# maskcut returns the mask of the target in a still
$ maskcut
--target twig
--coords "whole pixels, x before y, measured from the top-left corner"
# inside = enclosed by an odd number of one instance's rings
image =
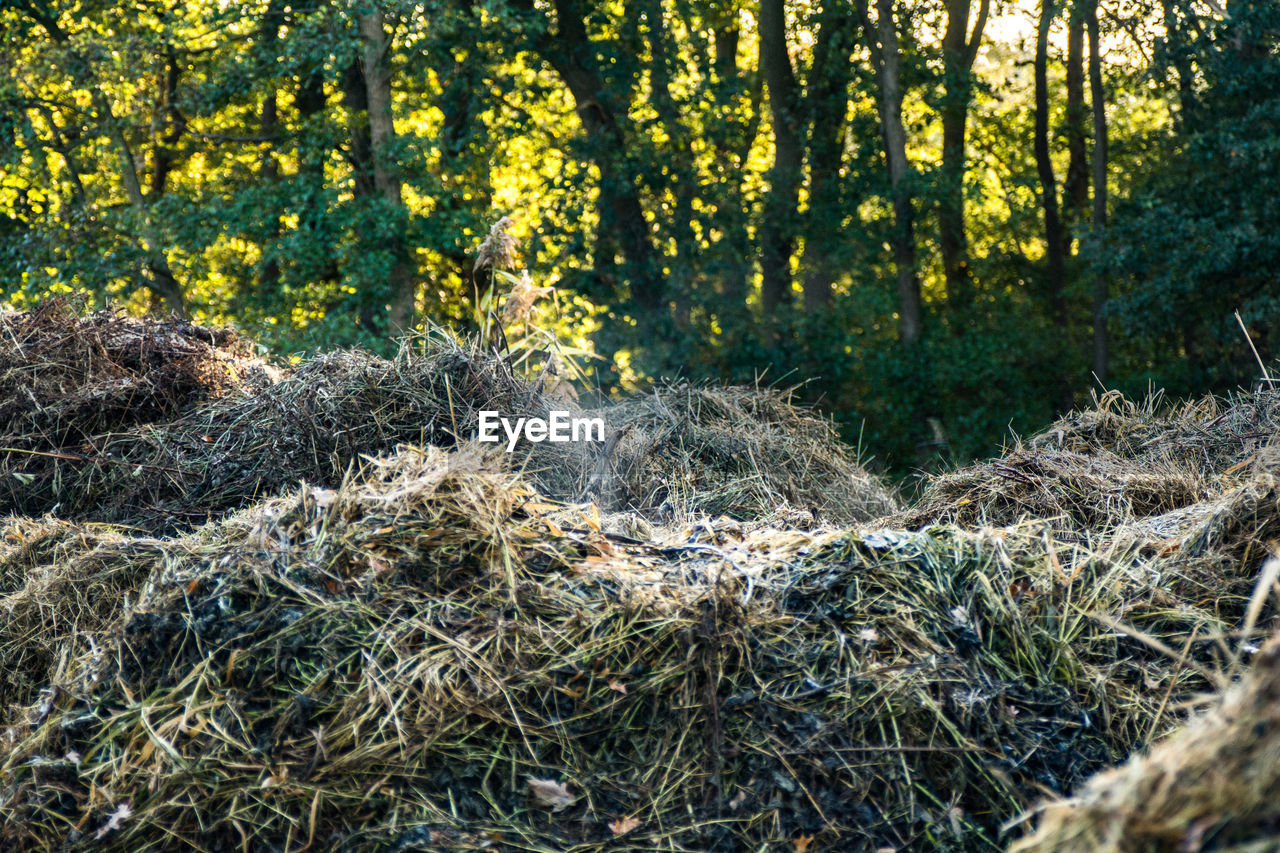
[[[1244,334],[1245,338],[1259,365],[1263,375],[1263,381],[1270,383],[1276,381],[1271,378],[1243,322],[1238,310],[1233,313]]]
[[[182,475],[190,474],[191,472],[176,468],[151,464],[135,462],[107,457],[99,457],[61,452],[52,452],[6,447],[0,447],[0,453],[21,454],[73,461],[97,463],[110,463],[167,472]]]

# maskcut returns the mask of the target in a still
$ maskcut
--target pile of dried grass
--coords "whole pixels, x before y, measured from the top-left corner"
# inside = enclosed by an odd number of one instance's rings
[[[941,522],[969,525],[1009,525],[1032,519],[1048,520],[1063,531],[1084,530],[1097,534],[1137,519],[1174,510],[1207,498],[1210,492],[1195,471],[1166,461],[1140,463],[1099,448],[1088,454],[1064,450],[1017,447],[998,459],[976,464],[932,479],[916,506],[892,520],[906,528]]]
[[[26,312],[0,312],[0,419],[5,447],[17,444],[36,449],[54,450],[73,446],[95,435],[172,417],[192,403],[217,397],[270,368],[254,356],[254,346],[229,329],[202,328],[185,321],[141,319],[110,310],[83,315],[65,301],[57,298]]]
[[[106,435],[134,431],[147,424],[169,422],[194,405],[235,393],[250,394],[274,378],[275,369],[254,355],[254,346],[229,329],[207,329],[182,320],[137,319],[112,310],[83,315],[62,299],[55,299],[27,312],[0,312],[0,510],[37,514],[55,505],[67,471],[94,471],[120,464],[98,451]],[[52,488],[41,488],[51,478]]]
[[[392,361],[353,351],[315,357],[278,380],[186,399],[143,423],[88,428],[76,453],[0,454],[0,476],[23,461],[21,498],[0,496],[0,509],[55,510],[68,521],[9,518],[0,536],[0,843],[6,850],[333,849],[707,850],[1000,849],[1002,827],[1045,793],[1061,794],[1175,728],[1275,614],[1253,596],[1267,541],[1280,529],[1280,460],[1269,446],[1270,392],[1178,409],[1140,408],[1110,396],[995,461],[937,478],[916,510],[877,522],[923,530],[814,528],[818,520],[860,523],[894,509],[893,499],[839,444],[829,424],[772,390],[672,387],[588,413],[517,376],[496,356],[435,336],[409,342]],[[1100,793],[1081,837],[1097,844],[1144,827],[1107,821],[1106,803],[1152,800],[1152,841],[1123,850],[1252,838],[1276,820],[1262,799],[1275,794],[1269,731],[1230,728],[1259,710],[1263,687],[1241,687],[1238,716],[1218,714],[1213,744],[1162,788]],[[610,440],[602,446],[527,444],[522,454],[484,453],[467,441],[483,408],[511,417],[546,417],[553,408],[605,418]],[[1197,772],[1216,759],[1257,784],[1229,814],[1218,799],[1187,807]],[[1035,842],[1072,844],[1052,807]],[[1207,827],[1192,836],[1165,831],[1187,814]],[[134,530],[84,523],[88,518],[129,522]]]
[[[786,390],[755,387],[699,387],[683,384],[660,387],[597,412],[622,436],[605,478],[591,492],[613,507],[644,510],[664,509],[669,518],[689,519],[705,515],[761,519],[783,506],[807,511],[817,519],[838,523],[855,523],[886,515],[897,508],[895,495],[857,463],[828,420],[797,404]]]
[[[1280,429],[1280,391],[1267,387],[1221,400],[1210,397],[1171,406],[1157,393],[1139,405],[1112,391],[1095,400],[1093,407],[1070,414],[1025,443],[1019,442],[999,458],[931,479],[915,505],[892,520],[909,528],[936,522],[1003,525],[1026,519],[1049,519],[1061,530],[1093,536],[1122,527],[1143,528],[1143,520],[1164,516],[1154,526],[1204,515],[1238,488],[1249,488],[1249,479],[1270,477],[1280,466],[1272,445]]]
[[[1267,384],[1249,393],[1240,392],[1223,399],[1212,397],[1170,404],[1157,392],[1138,404],[1113,391],[1096,398],[1092,407],[1068,415],[1030,441],[1034,448],[1055,447],[1090,454],[1102,449],[1138,462],[1177,462],[1207,480],[1231,474],[1269,444],[1280,431],[1280,391]]]
[[[281,380],[251,394],[229,395],[190,410],[174,421],[101,437],[95,444],[95,457],[112,461],[106,465],[55,463],[28,492],[43,488],[44,505],[58,501],[62,517],[121,522],[162,531],[182,530],[300,481],[333,487],[362,456],[384,453],[403,442],[449,446],[481,408],[525,412],[545,418],[551,402],[506,370],[499,360],[479,358],[446,339],[438,339],[424,352],[407,344],[392,361],[360,351],[340,351],[310,358]]]
[[[165,545],[142,591],[57,674],[59,686],[0,747],[0,835],[12,849],[160,850],[188,844],[205,849],[292,849],[309,843],[330,849],[727,850],[809,844],[809,849],[996,849],[999,827],[1044,790],[1063,792],[1177,718],[1163,706],[1206,687],[1196,652],[1182,668],[1093,618],[1122,619],[1155,638],[1220,635],[1244,602],[1178,600],[1179,586],[1156,582],[1167,554],[1129,565],[1050,537],[1044,524],[977,533],[946,526],[919,532],[742,530],[727,522],[662,533],[642,543],[602,534],[591,512],[548,506],[521,479],[478,451],[404,448],[334,490],[305,487]]]
[[[1225,851],[1256,853],[1275,850],[1280,829],[1280,640],[1278,636],[1262,648],[1253,667],[1238,684],[1228,690],[1211,711],[1147,753],[1091,779],[1073,798],[1049,804],[1040,815],[1037,829],[1012,847],[1018,853],[1180,853],[1184,851]]]
[[[0,726],[12,721],[7,715],[33,703],[47,686],[60,682],[67,667],[82,654],[94,650],[93,638],[113,626],[128,599],[175,548],[174,544],[130,537],[117,530],[93,525],[80,525],[49,519],[38,521],[11,516],[0,522],[0,660]]]
[[[141,425],[116,424],[95,434],[83,424],[73,453],[58,444],[47,445],[19,418],[6,428],[25,437],[0,450],[0,510],[31,515],[54,511],[62,518],[127,524],[157,532],[178,532],[302,480],[332,488],[361,456],[384,454],[402,442],[448,446],[475,433],[480,410],[492,410],[507,418],[547,418],[554,409],[584,415],[575,403],[545,392],[541,383],[515,376],[504,359],[439,333],[406,342],[391,361],[358,350],[316,355],[274,382],[233,389],[198,405],[166,408],[169,418],[148,417]],[[896,507],[892,493],[859,465],[828,423],[772,389],[693,389],[681,387],[661,390],[639,402],[613,405],[595,413],[606,421],[611,440],[602,444],[520,443],[518,462],[543,492],[562,500],[594,499],[607,510],[628,510],[664,518],[727,513],[747,520],[767,515],[786,502],[840,521],[864,520]],[[79,374],[73,397],[88,400],[97,386]],[[119,320],[125,328],[168,328],[153,321]]]

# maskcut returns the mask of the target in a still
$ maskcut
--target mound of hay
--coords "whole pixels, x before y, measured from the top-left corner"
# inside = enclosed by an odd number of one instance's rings
[[[1070,414],[1031,440],[1033,448],[1055,447],[1087,454],[1102,450],[1139,462],[1172,460],[1208,479],[1228,473],[1250,460],[1280,434],[1280,392],[1268,385],[1247,393],[1241,392],[1224,399],[1208,397],[1179,404],[1166,404],[1161,394],[1154,394],[1140,405],[1113,391],[1095,399],[1092,408]]]
[[[1094,400],[1094,407],[1070,414],[1025,443],[1020,442],[997,459],[931,478],[914,506],[889,521],[908,528],[940,523],[1005,525],[1025,519],[1051,519],[1057,528],[1093,538],[1121,527],[1135,530],[1185,526],[1213,511],[1212,507],[1253,478],[1280,469],[1274,441],[1280,433],[1280,391],[1267,387],[1221,399],[1211,397],[1176,405],[1166,404],[1158,393],[1139,405],[1112,391]]]
[[[1209,713],[1191,722],[1182,731],[1120,767],[1095,776],[1073,798],[1049,804],[1040,815],[1038,828],[1011,848],[1022,853],[1180,853],[1184,851],[1275,851],[1280,830],[1280,640],[1278,636],[1262,648],[1254,665],[1241,682],[1228,690]]]
[[[1135,743],[1178,723],[1170,704],[1206,688],[1198,645],[1182,667],[1098,619],[1118,620],[1163,641],[1220,635],[1245,602],[1183,599],[1162,568],[1173,553],[1126,564],[1051,536],[1043,523],[980,533],[942,526],[919,532],[739,528],[726,522],[664,532],[645,542],[603,534],[591,512],[548,506],[497,454],[404,447],[333,489],[305,486],[165,545],[146,582],[116,617],[49,677],[56,687],[0,740],[0,836],[8,849],[164,850],[180,847],[343,850],[508,849],[983,849],[999,846],[999,827],[1045,790],[1060,792],[1129,753]]]
[[[137,430],[141,425],[169,422],[194,405],[235,392],[252,393],[275,378],[275,369],[254,355],[254,346],[229,329],[208,329],[180,320],[136,319],[111,310],[82,315],[63,300],[55,299],[25,313],[0,312],[0,512],[38,514],[57,505],[66,472],[95,472],[121,464],[101,451],[107,435]],[[74,483],[74,473],[64,483]]]
[[[895,511],[896,499],[883,484],[857,464],[829,421],[796,404],[785,390],[750,387],[702,388],[684,384],[663,387],[597,412],[622,436],[606,476],[591,493],[604,497],[609,506],[645,510],[666,508],[668,516],[684,519],[706,515],[758,519],[784,506],[809,511],[814,517],[834,523],[858,523]]]
[[[64,670],[79,656],[94,649],[93,638],[114,625],[128,599],[175,548],[174,544],[135,538],[107,527],[78,525],[49,519],[38,521],[11,516],[0,523],[0,660],[0,727],[11,721],[7,715],[35,702],[42,689],[61,681]]]
[[[438,334],[407,342],[391,361],[358,350],[316,355],[276,382],[238,389],[182,410],[169,419],[78,437],[74,454],[55,446],[0,449],[0,511],[34,515],[53,511],[68,520],[125,523],[159,533],[183,530],[302,480],[332,488],[361,457],[384,454],[403,442],[449,447],[476,432],[480,411],[489,410],[509,418],[548,418],[554,409],[584,416],[576,404],[545,392],[541,383],[516,376],[504,359]],[[516,460],[545,494],[567,501],[594,499],[607,511],[627,510],[665,518],[724,513],[745,519],[760,518],[790,503],[838,521],[863,520],[897,507],[889,491],[859,465],[828,423],[771,389],[672,389],[593,413],[606,420],[609,441],[597,443],[520,443]]]
[[[917,527],[936,522],[1003,526],[1031,519],[1049,520],[1063,530],[1087,530],[1096,534],[1111,530],[1117,525],[1184,507],[1210,496],[1205,485],[1193,470],[1164,461],[1137,463],[1100,448],[1089,454],[1053,449],[1036,450],[1019,447],[992,461],[977,464],[934,478],[926,487],[918,504],[892,521],[905,527]]]
[[[254,346],[229,329],[202,328],[185,321],[132,318],[114,310],[82,315],[62,299],[54,299],[26,312],[0,312],[0,441],[6,446],[50,451],[71,446],[99,434],[172,417],[192,403],[217,397],[269,367],[254,356]]]
[[[752,850],[999,849],[1004,827],[1046,793],[1062,795],[1181,725],[1260,632],[1276,612],[1253,597],[1266,544],[1280,529],[1280,458],[1268,443],[1269,392],[1181,409],[1140,409],[1111,396],[1002,457],[934,480],[917,510],[865,523],[894,509],[894,498],[843,449],[829,424],[772,389],[661,387],[651,394],[588,412],[513,373],[505,360],[438,335],[408,342],[391,361],[353,350],[314,357],[281,378],[189,398],[147,422],[89,428],[74,451],[0,452],[0,474],[22,484],[0,493],[0,511],[55,512],[66,520],[9,518],[0,531],[0,848],[24,851],[300,850]],[[1177,844],[1250,841],[1276,819],[1262,804],[1275,783],[1224,739],[1202,751],[1260,781],[1235,812],[1179,806],[1197,763],[1123,802],[1153,801],[1153,834]],[[546,418],[553,409],[603,417],[608,440],[599,445],[526,444],[514,455],[472,444],[479,410]],[[1266,729],[1232,730],[1234,742],[1275,763]],[[1103,845],[1133,821],[1079,835]],[[1169,836],[1180,814],[1202,829]]]

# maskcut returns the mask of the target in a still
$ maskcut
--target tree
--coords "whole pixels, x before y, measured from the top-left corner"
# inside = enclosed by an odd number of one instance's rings
[[[1067,141],[1069,159],[1065,177],[1063,195],[1067,222],[1076,222],[1083,218],[1088,206],[1089,184],[1089,169],[1086,136],[1086,114],[1084,102],[1084,36],[1086,12],[1085,6],[1093,0],[1072,0],[1068,10],[1068,44],[1066,62],[1066,101],[1064,131]],[[1066,241],[1069,252],[1069,235]]]
[[[395,158],[396,137],[393,118],[390,61],[391,41],[387,33],[383,10],[375,6],[372,11],[362,12],[357,19],[362,45],[361,63],[365,86],[371,160],[375,188],[385,203],[380,213],[387,217],[390,263],[388,274],[389,302],[388,322],[392,333],[401,334],[413,328],[417,287],[405,230],[408,216],[402,197],[402,186]]]
[[[1085,20],[1088,32],[1090,93],[1093,130],[1092,176],[1093,194],[1091,229],[1096,246],[1106,227],[1108,195],[1107,181],[1108,165],[1108,145],[1105,92],[1102,78],[1097,0],[1085,0]],[[1093,372],[1099,383],[1106,383],[1109,367],[1109,344],[1106,320],[1106,311],[1109,298],[1109,280],[1106,270],[1100,266],[1095,274],[1092,315],[1093,331],[1093,349],[1092,356]]]
[[[1035,93],[1035,123],[1033,144],[1040,189],[1046,248],[1046,294],[1052,317],[1059,330],[1065,334],[1068,326],[1068,313],[1065,290],[1066,286],[1064,234],[1059,211],[1056,182],[1051,157],[1049,140],[1050,112],[1047,70],[1048,60],[1048,39],[1055,12],[1055,0],[1041,0],[1034,61]]]
[[[972,0],[945,0],[947,22],[942,45],[944,94],[940,110],[943,128],[941,186],[939,190],[939,249],[942,257],[948,304],[955,307],[967,305],[970,300],[967,287],[968,273],[965,226],[964,181],[967,161],[966,134],[973,89],[972,71],[989,12],[990,0],[980,0],[977,19],[970,34],[969,22]]]
[[[908,179],[909,163],[906,150],[907,135],[902,116],[903,92],[901,62],[893,0],[877,0],[877,15],[874,23],[870,20],[866,0],[855,0],[871,54],[879,89],[878,103],[884,154],[890,180],[894,218],[893,240],[899,320],[899,336],[902,343],[909,346],[918,340],[922,332],[922,313],[921,290],[916,264],[914,205]]]
[[[762,304],[766,315],[770,315],[781,305],[790,302],[791,284],[791,260],[794,253],[796,229],[796,215],[802,178],[803,151],[799,89],[787,46],[784,0],[760,0],[758,21],[760,62],[768,92],[774,139],[774,159],[769,174],[769,192],[762,215],[761,238]]]
[[[843,2],[826,2],[819,17],[812,64],[808,77],[805,96],[808,133],[808,208],[804,232],[803,283],[805,312],[813,315],[828,308],[832,299],[832,287],[837,275],[835,261],[841,243],[847,239],[841,234],[844,216],[857,217],[845,202],[841,176],[846,164],[845,151],[848,132],[849,90],[853,69],[850,59],[857,32],[856,22]]]
[[[588,33],[586,25],[590,7],[579,0],[553,0],[555,31],[551,30],[544,19],[527,25],[536,51],[553,67],[571,94],[586,137],[585,151],[600,172],[598,209],[599,215],[595,261],[596,273],[612,279],[615,245],[624,257],[623,279],[629,283],[630,296],[637,306],[652,314],[666,302],[665,287],[628,151],[630,122],[627,113],[634,81],[626,85],[608,85],[597,54],[598,47]],[[515,5],[528,17],[536,14],[531,0],[523,0]]]

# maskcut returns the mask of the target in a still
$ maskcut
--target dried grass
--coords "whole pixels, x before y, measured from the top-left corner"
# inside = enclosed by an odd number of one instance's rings
[[[350,351],[313,358],[276,381],[186,401],[149,422],[89,435],[80,459],[49,459],[22,499],[68,520],[8,518],[0,533],[0,848],[17,851],[307,850],[1001,850],[1007,826],[1046,795],[1078,797],[1046,808],[1028,850],[1256,849],[1275,827],[1274,644],[1219,709],[1125,769],[1085,781],[1186,724],[1276,623],[1271,601],[1258,597],[1258,569],[1280,524],[1280,459],[1263,434],[1273,415],[1267,392],[1181,408],[1137,407],[1111,396],[995,460],[936,479],[918,507],[893,517],[894,498],[840,447],[829,424],[774,390],[672,386],[602,409],[612,441],[586,450],[547,443],[511,456],[469,442],[479,409],[521,417],[575,408],[517,376],[497,357],[438,336],[409,342],[392,361]]]
[[[1179,733],[1122,766],[1096,776],[1072,799],[1051,804],[1041,813],[1036,831],[1013,846],[1014,853],[1179,853],[1183,851],[1264,851],[1276,849],[1280,823],[1280,636],[1263,647],[1251,671],[1207,712]]]
[[[440,333],[407,342],[391,361],[358,350],[316,355],[276,382],[225,394],[177,413],[172,419],[85,437],[75,453],[34,453],[0,449],[0,510],[35,515],[55,510],[62,519],[124,523],[162,533],[184,530],[301,480],[332,488],[360,456],[384,454],[404,442],[449,446],[475,433],[480,410],[492,410],[510,418],[547,418],[554,409],[584,415],[577,405],[543,392],[540,383],[517,377],[503,359]],[[660,390],[639,402],[617,404],[594,413],[606,419],[610,441],[600,444],[521,443],[517,461],[544,493],[562,500],[596,499],[607,511],[633,511],[665,519],[723,513],[746,519],[758,518],[789,502],[839,521],[863,520],[897,506],[891,492],[858,464],[829,423],[773,389],[695,389],[680,387]],[[38,445],[40,436],[23,436],[28,445]]]
[[[885,515],[897,508],[896,496],[856,462],[830,422],[794,401],[789,391],[764,387],[698,387],[681,384],[664,386],[596,412],[622,437],[601,478],[598,472],[589,494],[615,508],[660,512],[668,519],[687,520],[705,515],[755,519],[765,517],[783,507],[809,512],[814,518],[836,523],[857,523]]]
[[[1042,523],[978,532],[942,525],[922,532],[792,529],[721,522],[651,530],[645,542],[604,532],[592,510],[548,504],[497,455],[464,446],[453,452],[407,447],[370,465],[336,489],[303,487],[160,547],[148,581],[86,650],[55,674],[59,688],[10,729],[11,750],[0,761],[0,837],[17,850],[92,846],[94,850],[291,849],[311,843],[336,849],[729,850],[811,843],[811,849],[996,849],[1001,825],[1047,790],[1061,793],[1180,719],[1166,704],[1204,691],[1215,644],[1197,641],[1181,667],[1099,620],[1120,620],[1168,644],[1221,635],[1245,609],[1248,594],[1201,603],[1188,596],[1172,570],[1176,552],[1117,562],[1081,545],[1053,539]],[[553,812],[530,794],[529,778],[564,785],[573,802]]]

